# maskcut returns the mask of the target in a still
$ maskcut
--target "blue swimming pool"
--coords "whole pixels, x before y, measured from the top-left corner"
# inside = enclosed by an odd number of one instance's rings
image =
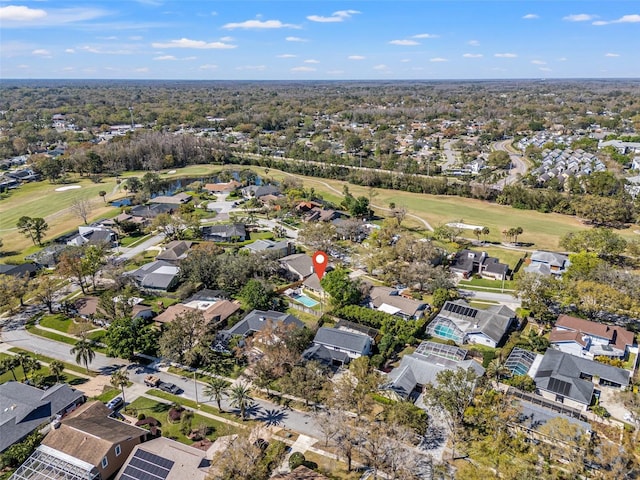
[[[300,295],[298,294],[293,296],[294,300],[310,308],[314,307],[314,306],[318,305],[319,302],[305,295]]]

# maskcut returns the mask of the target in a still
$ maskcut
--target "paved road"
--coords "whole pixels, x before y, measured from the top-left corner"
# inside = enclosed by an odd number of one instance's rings
[[[459,140],[449,140],[443,144],[443,152],[446,158],[445,162],[442,166],[442,171],[450,170],[455,165],[459,162],[459,158],[452,148],[453,143]]]
[[[165,239],[165,235],[161,233],[156,235],[155,235],[136,246],[132,248],[123,247],[119,247],[120,252],[118,256],[118,262],[123,262],[132,258],[135,256],[160,243]]]
[[[508,293],[501,293],[489,291],[484,291],[466,290],[461,288],[459,290],[462,295],[473,300],[486,300],[494,302],[499,302],[500,304],[504,304],[512,308],[521,306],[521,300]]]
[[[528,165],[521,155],[514,153],[513,149],[509,148],[512,140],[503,140],[494,144],[493,147],[496,150],[508,152],[511,159],[512,167],[509,171],[509,175],[496,183],[496,187],[502,189],[503,187],[514,183],[527,173]]]

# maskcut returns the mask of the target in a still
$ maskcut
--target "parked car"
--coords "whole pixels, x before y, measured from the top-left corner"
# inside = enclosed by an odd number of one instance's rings
[[[122,397],[118,396],[109,401],[106,405],[109,409],[114,411],[124,406],[124,401]]]
[[[158,386],[158,388],[168,393],[170,393],[176,395],[182,392],[183,391],[179,387],[172,383],[165,382],[161,382]]]

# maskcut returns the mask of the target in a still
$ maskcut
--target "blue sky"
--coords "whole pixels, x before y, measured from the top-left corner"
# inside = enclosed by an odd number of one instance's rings
[[[547,0],[543,1],[381,0],[325,1],[177,0],[0,0],[0,78],[81,78],[245,80],[376,79],[597,78],[640,77],[640,1],[617,1]]]

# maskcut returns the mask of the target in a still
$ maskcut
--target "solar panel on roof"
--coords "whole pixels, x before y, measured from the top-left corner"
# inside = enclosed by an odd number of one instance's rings
[[[138,449],[120,477],[124,480],[165,480],[169,474],[174,463],[173,461],[141,449]]]
[[[571,384],[567,382],[560,380],[556,378],[551,378],[549,382],[549,390],[555,393],[565,396],[569,394],[571,388]]]

